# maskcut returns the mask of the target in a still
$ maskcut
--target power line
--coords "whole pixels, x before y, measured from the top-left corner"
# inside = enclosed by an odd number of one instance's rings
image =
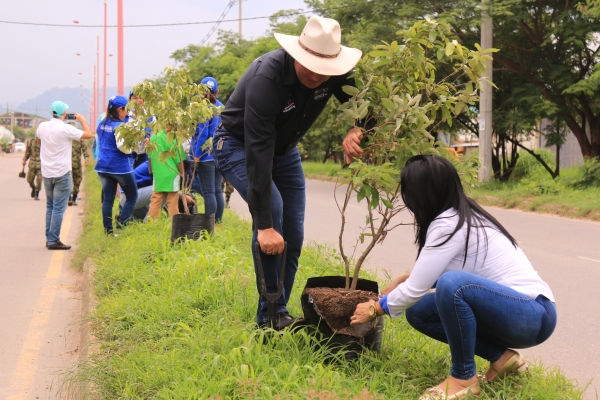
[[[223,22],[234,22],[240,19],[236,18],[234,19],[226,19],[210,21],[187,22],[156,24],[125,25],[124,28],[136,28],[153,27],[176,26],[211,24],[219,24]],[[105,25],[92,25],[70,24],[60,24],[38,23],[29,22],[7,21],[0,20],[0,23],[19,25],[27,25],[40,26],[55,27],[78,28],[103,28]],[[309,10],[307,11],[297,12],[286,14],[284,16],[290,16],[313,13],[316,10]],[[242,18],[242,21],[272,18],[270,16],[263,16],[257,17]],[[118,25],[107,25],[107,28],[116,28]]]
[[[200,42],[197,46],[202,46],[210,37],[218,27],[225,17],[230,10],[238,1],[234,0],[230,0],[226,7],[213,26]],[[239,0],[240,2],[243,0]]]

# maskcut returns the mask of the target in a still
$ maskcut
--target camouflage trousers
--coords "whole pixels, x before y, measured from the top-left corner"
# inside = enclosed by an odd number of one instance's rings
[[[226,202],[229,202],[231,195],[234,191],[234,188],[229,182],[224,179],[222,181],[222,191],[225,195]]]
[[[82,180],[83,172],[81,165],[79,165],[79,168],[76,167],[72,169],[72,175],[73,183],[72,194],[76,196],[79,192],[80,185]]]
[[[29,163],[27,175],[26,179],[32,189],[36,190],[41,191],[42,182],[43,178],[42,177],[41,168],[39,164],[35,164]]]

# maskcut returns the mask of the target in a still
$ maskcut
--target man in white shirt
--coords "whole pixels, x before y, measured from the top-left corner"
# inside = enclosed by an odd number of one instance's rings
[[[69,195],[72,189],[71,162],[71,155],[72,141],[76,140],[93,138],[94,136],[86,122],[85,118],[79,114],[75,114],[75,120],[81,124],[83,131],[71,125],[63,123],[67,116],[66,111],[69,107],[61,101],[54,101],[51,107],[53,118],[49,121],[41,123],[37,130],[37,136],[41,141],[41,149],[40,156],[42,164],[42,175],[47,199],[46,222],[46,247],[50,250],[67,250],[72,247],[60,242],[60,230]]]

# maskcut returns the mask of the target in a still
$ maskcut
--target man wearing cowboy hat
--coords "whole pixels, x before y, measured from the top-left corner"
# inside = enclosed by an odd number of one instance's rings
[[[342,104],[350,98],[341,88],[346,85],[354,85],[354,81],[348,78],[362,54],[360,50],[341,46],[341,28],[336,20],[312,16],[299,37],[276,33],[275,38],[283,48],[263,55],[255,60],[240,80],[221,115],[222,122],[213,139],[214,159],[224,178],[230,182],[248,204],[253,220],[252,252],[258,240],[261,251],[253,257],[261,257],[268,292],[277,292],[278,272],[285,241],[287,245],[283,291],[278,303],[277,329],[283,329],[296,321],[288,313],[286,307],[293,285],[304,236],[305,182],[300,157],[296,146],[323,110],[329,98],[334,95]],[[358,128],[352,128],[342,143],[348,160],[363,155],[359,144],[363,132]],[[267,322],[267,301],[260,295],[256,320],[260,326]],[[257,286],[261,291],[257,273]]]

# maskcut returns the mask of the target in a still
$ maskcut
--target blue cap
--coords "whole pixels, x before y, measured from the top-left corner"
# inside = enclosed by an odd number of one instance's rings
[[[210,89],[213,94],[217,94],[216,93],[218,90],[218,84],[216,80],[212,77],[206,77],[202,79],[201,84],[207,85]]]
[[[111,108],[115,107],[117,108],[121,107],[125,107],[128,103],[128,101],[125,97],[121,96],[114,96],[109,99],[109,107],[107,108]]]
[[[51,108],[52,113],[53,117],[58,117],[58,118],[62,117],[62,116],[69,107],[68,105],[61,101],[56,101],[52,103]]]

